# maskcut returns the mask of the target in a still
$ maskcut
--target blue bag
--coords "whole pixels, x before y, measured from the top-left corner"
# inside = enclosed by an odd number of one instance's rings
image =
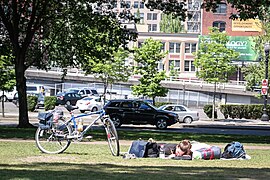
[[[146,145],[148,142],[140,140],[135,140],[137,141],[133,141],[129,149],[128,154],[136,154],[134,155],[138,158],[140,158],[144,157],[145,152],[146,148]]]
[[[227,158],[225,159],[236,158],[245,158],[246,154],[246,153],[243,146],[240,142],[232,142],[228,144],[227,144],[224,149],[224,153],[223,151],[221,158]]]

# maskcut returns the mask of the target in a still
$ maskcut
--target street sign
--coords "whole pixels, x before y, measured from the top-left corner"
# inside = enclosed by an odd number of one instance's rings
[[[262,87],[268,87],[268,79],[263,79],[262,82]]]
[[[267,95],[268,88],[262,88],[261,91],[261,95]]]
[[[262,82],[261,95],[267,95],[268,89],[268,79],[263,79]]]

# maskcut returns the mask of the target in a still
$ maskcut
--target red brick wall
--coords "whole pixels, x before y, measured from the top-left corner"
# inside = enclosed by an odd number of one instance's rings
[[[244,31],[246,32],[240,31],[232,31],[232,21],[233,20],[229,19],[231,13],[236,13],[237,11],[229,6],[228,4],[227,9],[227,14],[215,14],[210,11],[211,12],[206,12],[204,8],[202,14],[202,35],[208,35],[209,31],[208,28],[211,27],[212,27],[214,21],[222,21],[226,22],[226,28],[225,30],[229,36],[254,36],[260,34],[260,32],[256,32]]]

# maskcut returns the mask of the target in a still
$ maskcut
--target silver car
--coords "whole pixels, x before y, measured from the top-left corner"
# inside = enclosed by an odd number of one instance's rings
[[[197,111],[193,111],[189,109],[185,106],[184,105],[180,105],[168,104],[169,105],[164,105],[159,107],[159,109],[170,111],[171,111],[178,114],[179,118],[179,122],[190,123],[192,123],[194,121],[198,121],[199,119],[199,113]]]

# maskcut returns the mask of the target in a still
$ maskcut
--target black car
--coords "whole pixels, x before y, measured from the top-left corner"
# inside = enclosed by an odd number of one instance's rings
[[[120,127],[123,124],[148,124],[155,125],[159,129],[166,129],[168,125],[169,126],[174,124],[178,122],[178,114],[167,111],[158,109],[152,105],[142,100],[129,100],[126,99],[122,100],[110,100],[104,107],[105,112],[109,115],[111,119],[114,123],[116,127]]]
[[[61,92],[57,94],[57,98],[56,105],[76,105],[77,100],[81,99],[82,98],[81,95],[80,95],[75,92]]]

